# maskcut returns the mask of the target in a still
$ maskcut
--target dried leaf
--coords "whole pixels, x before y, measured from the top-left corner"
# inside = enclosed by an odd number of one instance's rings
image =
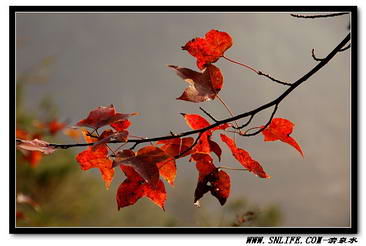
[[[210,191],[212,195],[218,199],[221,205],[224,205],[230,193],[230,179],[229,175],[225,172],[216,168],[213,163],[211,158],[208,154],[204,154],[198,153],[200,154],[193,154],[192,157],[193,160],[196,161],[196,167],[199,172],[199,176],[197,186],[195,192],[194,204],[195,202],[196,204],[198,200],[203,197],[204,194]]]
[[[36,139],[32,139],[34,140],[17,140],[17,147],[20,149],[31,151],[39,151],[45,154],[49,154],[53,153],[56,149],[47,142],[42,140]]]
[[[221,72],[218,68],[213,65],[208,65],[202,73],[187,68],[170,65],[168,66],[175,70],[178,76],[179,76],[188,83],[189,83],[189,87],[187,87],[181,96],[176,99],[198,103],[203,102],[213,100],[222,88],[223,84],[223,76]]]
[[[78,126],[82,126],[89,127],[95,129],[97,129],[101,127],[109,124],[113,124],[114,122],[122,120],[126,120],[128,117],[136,115],[138,113],[134,113],[128,114],[117,113],[113,105],[111,105],[108,107],[100,106],[90,112],[87,118],[80,121],[75,125]]]

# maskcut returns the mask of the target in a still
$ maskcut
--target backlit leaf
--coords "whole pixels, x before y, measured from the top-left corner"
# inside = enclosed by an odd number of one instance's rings
[[[221,134],[220,135],[220,136],[223,142],[225,142],[230,149],[232,153],[236,160],[237,160],[241,163],[244,168],[248,169],[248,171],[252,172],[258,176],[262,178],[270,178],[270,176],[265,173],[265,172],[259,163],[251,158],[248,152],[242,149],[237,147],[235,142],[229,137],[225,135]]]
[[[294,125],[292,122],[286,119],[280,118],[274,118],[268,126],[267,128],[262,131],[262,133],[264,136],[264,141],[272,141],[279,140],[283,142],[287,143],[292,146],[303,156],[304,156],[300,146],[298,144],[293,138],[289,136],[292,133]],[[262,128],[265,126],[261,126]]]
[[[187,50],[191,55],[197,58],[197,64],[198,68],[202,70],[206,66],[211,63],[215,62],[223,55],[225,51],[231,47],[233,42],[232,39],[228,33],[215,30],[210,30],[205,36],[205,38],[196,38],[186,43],[182,48],[183,50]]]

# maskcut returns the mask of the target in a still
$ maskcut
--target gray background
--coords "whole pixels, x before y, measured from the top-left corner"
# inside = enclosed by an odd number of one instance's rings
[[[58,14],[17,14],[16,24],[17,45],[17,73],[24,72],[47,56],[55,56],[55,63],[48,72],[49,82],[29,86],[27,96],[27,107],[31,110],[36,110],[39,100],[46,95],[51,97],[60,109],[60,118],[76,122],[97,106],[114,104],[120,112],[140,112],[139,116],[133,118],[132,134],[151,137],[168,134],[170,130],[178,132],[188,129],[178,112],[198,113],[198,106],[203,106],[219,118],[227,117],[228,113],[218,101],[196,104],[176,100],[187,84],[167,68],[167,63],[196,69],[195,59],[179,48],[196,36],[202,36],[211,29],[218,29],[230,33],[235,43],[225,54],[229,57],[250,65],[281,80],[294,81],[311,69],[316,63],[311,57],[310,51],[314,47],[318,56],[325,56],[346,36],[350,16],[342,16],[330,19],[308,20],[291,18],[288,13],[198,13],[194,14],[172,13]],[[230,172],[232,183],[230,199],[243,197],[257,204],[278,204],[284,216],[283,226],[340,227],[350,226],[350,50],[336,56],[329,64],[294,91],[282,102],[276,116],[289,119],[295,123],[294,137],[303,149],[306,158],[301,157],[292,147],[280,142],[264,142],[262,136],[238,139],[238,145],[250,152],[253,158],[259,161],[272,178],[264,180],[248,173]],[[243,68],[221,59],[217,63],[225,77],[224,86],[220,94],[234,112],[245,112],[276,98],[286,88]],[[178,163],[177,187],[188,183],[187,192],[178,194],[168,187],[167,210],[176,211],[176,217],[185,218],[192,210],[192,196],[197,177],[195,167],[185,159]],[[221,164],[239,167],[225,146],[221,145],[225,152]],[[200,204],[214,208],[219,208],[218,201],[207,195]],[[252,125],[262,125],[270,112],[266,111],[256,118]],[[178,204],[187,210],[176,209]]]

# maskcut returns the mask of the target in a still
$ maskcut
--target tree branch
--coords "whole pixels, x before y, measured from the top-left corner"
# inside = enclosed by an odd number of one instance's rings
[[[201,129],[188,131],[173,135],[163,136],[150,138],[140,139],[130,139],[126,141],[130,143],[134,143],[134,147],[140,144],[148,142],[152,142],[161,140],[165,140],[177,138],[195,134],[199,134],[199,136],[195,142],[198,142],[199,138],[204,132],[220,125],[244,118],[250,116],[251,118],[256,114],[266,109],[276,105],[276,108],[284,98],[304,82],[326,65],[347,43],[350,39],[350,32],[331,52],[314,67],[308,72],[296,81],[286,90],[278,97],[272,101],[265,104],[257,108],[241,114],[222,120],[220,120],[211,125]],[[51,144],[49,145],[55,148],[67,149],[73,147],[77,147],[90,146],[94,143],[85,143],[83,144]],[[121,143],[121,141],[113,140],[108,143]],[[275,116],[273,112],[271,117]],[[268,121],[267,124],[268,127]]]
[[[321,18],[326,18],[339,16],[348,14],[350,13],[334,13],[330,14],[314,15],[303,15],[295,14],[291,14],[292,17],[299,18],[306,18],[310,19]]]

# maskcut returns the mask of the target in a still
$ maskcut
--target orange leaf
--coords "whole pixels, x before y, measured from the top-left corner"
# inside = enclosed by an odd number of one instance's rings
[[[227,135],[220,134],[220,136],[223,142],[225,142],[230,149],[234,157],[241,163],[244,168],[248,169],[248,171],[252,172],[258,176],[262,178],[270,178],[270,176],[265,173],[265,172],[259,163],[251,158],[248,152],[242,149],[237,147],[235,143],[231,138],[226,136]]]
[[[29,163],[31,167],[36,167],[37,165],[41,160],[43,156],[41,152],[37,151],[29,151],[23,155],[25,160]]]
[[[205,36],[205,38],[196,38],[186,43],[182,48],[183,50],[187,50],[191,55],[197,58],[197,64],[198,68],[202,70],[207,64],[213,63],[217,61],[222,55],[223,57],[224,52],[232,46],[232,39],[228,33],[215,30],[210,30]]]
[[[174,181],[176,177],[176,163],[174,158],[172,158],[164,161],[160,162],[157,163],[157,168],[158,166],[160,176],[161,176],[168,181],[168,183],[172,186],[174,186]]]
[[[178,156],[182,153],[186,151],[188,152],[179,157],[183,157],[188,155],[192,152],[186,150],[193,144],[194,140],[192,137],[188,137],[186,138],[181,138],[183,139],[177,138],[165,140],[161,140],[156,143],[159,144],[163,144],[160,148],[163,150],[172,157]]]
[[[272,141],[279,140],[283,142],[287,143],[295,148],[304,157],[303,153],[300,147],[296,141],[291,137],[289,135],[292,133],[294,125],[292,122],[286,119],[280,118],[274,118],[268,126],[267,128],[262,131],[262,133],[264,136],[264,141]],[[262,128],[265,126],[261,126]]]
[[[113,105],[108,106],[110,107],[104,107],[102,106],[98,107],[90,112],[87,118],[80,121],[75,125],[78,126],[82,126],[89,127],[95,129],[97,129],[103,126],[114,123],[115,122],[121,120],[125,120],[129,117],[138,114],[136,113],[127,114],[117,113]]]
[[[176,99],[198,103],[203,102],[213,100],[222,88],[223,84],[223,76],[219,68],[213,65],[208,65],[202,73],[187,68],[170,65],[168,67],[173,68],[179,77],[180,77],[188,83],[189,83],[189,87],[187,87],[181,96]]]
[[[79,162],[81,170],[87,170],[91,168],[99,168],[102,175],[103,180],[105,181],[105,185],[108,190],[114,174],[114,171],[112,166],[112,162],[113,161],[108,158],[108,150],[106,145],[103,145],[98,147],[94,152],[91,147],[88,147],[88,149],[84,151],[83,151],[76,156],[76,160]]]

